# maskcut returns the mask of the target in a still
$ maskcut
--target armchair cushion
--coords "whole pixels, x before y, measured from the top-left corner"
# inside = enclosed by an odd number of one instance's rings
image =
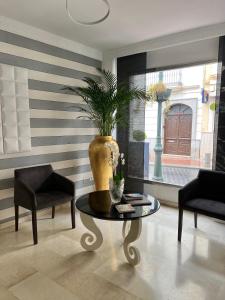
[[[53,172],[53,179],[55,183],[58,187],[58,189],[59,189],[64,192],[69,194],[70,195],[74,196],[75,190],[75,186],[74,182],[63,176],[55,172]]]
[[[67,193],[70,195],[74,195],[75,187],[74,182],[73,182],[65,177],[55,172],[52,172],[50,175],[43,183],[37,191],[37,193],[43,193],[57,190],[60,191]]]
[[[185,202],[184,208],[189,209],[187,210],[197,211],[200,213],[213,217],[225,220],[225,203],[221,202],[223,201],[219,201],[203,198],[195,198],[197,199],[192,199]]]
[[[204,198],[218,201],[223,202],[225,203],[225,198],[224,194],[225,188],[225,174],[224,172],[216,171],[205,170],[201,170],[199,171],[198,180],[199,181],[198,196],[200,198]]]
[[[36,193],[36,195],[37,209],[41,209],[49,207],[49,205],[53,206],[65,203],[69,201],[72,201],[74,197],[71,195],[67,194],[67,193],[56,190],[54,192],[53,190],[49,192],[40,192]]]

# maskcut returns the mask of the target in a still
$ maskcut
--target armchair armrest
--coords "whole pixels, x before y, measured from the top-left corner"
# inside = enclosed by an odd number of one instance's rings
[[[75,183],[67,178],[55,172],[53,172],[52,175],[53,175],[53,179],[57,186],[60,190],[69,194],[73,196],[74,196],[75,192]]]
[[[178,199],[179,207],[182,207],[186,201],[192,199],[196,196],[197,196],[197,192],[199,184],[198,177],[187,184],[182,188],[179,190]]]
[[[33,190],[31,190],[29,186],[28,186],[22,181],[18,179],[15,179],[14,184],[14,203],[17,205],[19,205],[31,210],[36,208],[37,206],[37,204],[35,194]]]

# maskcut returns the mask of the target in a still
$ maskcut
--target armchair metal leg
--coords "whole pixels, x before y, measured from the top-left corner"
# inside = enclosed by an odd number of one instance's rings
[[[37,227],[37,213],[34,209],[34,211],[32,211],[32,222],[33,238],[34,244],[37,244],[38,242]]]
[[[72,224],[72,228],[75,228],[75,200],[72,200],[71,203],[71,216]]]
[[[197,212],[194,212],[194,225],[196,229],[197,227],[197,216],[198,218]]]
[[[181,242],[182,232],[183,217],[183,209],[181,208],[179,208],[179,213],[178,228],[178,241]]]
[[[15,231],[18,231],[19,223],[19,206],[17,205],[15,205]]]
[[[53,206],[52,209],[52,219],[54,219],[55,215],[55,206]]]

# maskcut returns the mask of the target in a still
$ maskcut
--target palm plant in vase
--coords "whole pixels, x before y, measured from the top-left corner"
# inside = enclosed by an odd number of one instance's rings
[[[115,152],[119,153],[118,145],[113,139],[111,135],[114,128],[118,125],[125,125],[127,116],[125,112],[130,103],[133,99],[143,101],[147,100],[148,98],[145,91],[136,87],[129,87],[126,83],[117,84],[117,77],[109,71],[99,70],[101,77],[101,81],[87,77],[83,79],[85,86],[79,87],[66,87],[65,89],[79,96],[83,99],[85,105],[80,106],[80,110],[85,113],[87,118],[93,121],[98,131],[98,134],[89,146],[89,156],[93,175],[95,183],[96,190],[105,190],[109,189],[109,178],[112,178],[113,171],[108,158],[112,155],[110,147],[105,147],[105,144],[109,144],[114,145]]]

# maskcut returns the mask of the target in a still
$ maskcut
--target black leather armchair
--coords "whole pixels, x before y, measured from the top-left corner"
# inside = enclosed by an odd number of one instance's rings
[[[194,218],[195,228],[197,228],[197,217],[198,213],[211,217],[223,220],[225,220],[225,174],[224,172],[204,170],[200,170],[197,178],[195,179],[179,190],[179,197],[178,201],[179,205],[178,235],[178,241],[181,241],[182,232],[183,210],[186,210],[194,212]]]
[[[15,170],[14,189],[15,218],[15,230],[18,231],[19,215],[19,206],[26,208],[32,212],[32,220],[33,236],[34,244],[38,244],[37,227],[37,211],[45,208],[52,207],[52,219],[55,215],[55,206],[69,201],[71,202],[71,210],[72,228],[75,228],[75,200],[74,196],[75,186],[73,182],[66,178],[54,172],[51,165],[45,165],[43,166],[38,166],[26,168]]]

